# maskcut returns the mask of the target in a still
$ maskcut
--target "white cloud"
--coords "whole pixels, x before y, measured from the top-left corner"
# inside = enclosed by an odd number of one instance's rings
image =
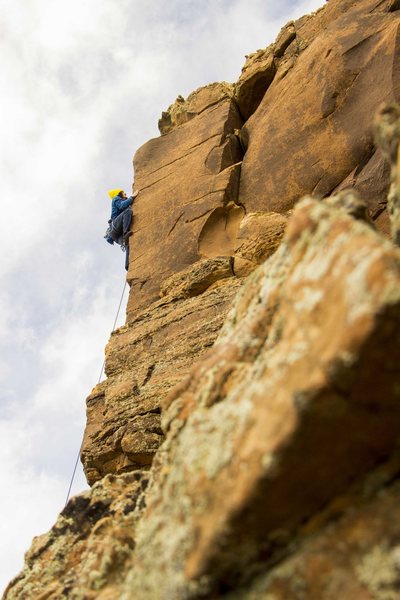
[[[130,189],[132,183],[131,160],[134,150],[157,133],[157,118],[179,93],[186,95],[199,86],[217,80],[236,80],[244,60],[244,55],[270,43],[286,19],[314,9],[323,3],[314,0],[281,3],[265,0],[171,0],[167,6],[160,0],[26,0],[19,2],[0,0],[0,30],[2,34],[2,52],[0,56],[0,107],[2,139],[0,150],[0,174],[2,201],[2,222],[0,270],[0,349],[1,355],[0,474],[3,483],[0,498],[2,542],[0,553],[0,586],[5,584],[21,567],[23,550],[29,546],[31,538],[49,527],[62,507],[82,433],[85,412],[84,399],[97,380],[103,358],[104,348],[120,297],[124,277],[122,253],[106,244],[102,237],[108,215],[106,190],[118,186]],[[85,486],[80,470],[74,491]]]

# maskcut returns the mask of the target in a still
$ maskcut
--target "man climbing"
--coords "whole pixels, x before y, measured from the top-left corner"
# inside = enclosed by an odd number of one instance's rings
[[[115,189],[108,192],[109,195],[112,200],[111,211],[111,215],[108,228],[105,237],[108,243],[112,244],[116,243],[122,246],[122,248],[127,250],[125,264],[125,268],[128,269],[128,252],[129,248],[128,244],[128,240],[132,233],[130,229],[132,218],[132,211],[131,207],[138,194],[138,191],[133,193],[129,198],[123,190],[119,189]]]

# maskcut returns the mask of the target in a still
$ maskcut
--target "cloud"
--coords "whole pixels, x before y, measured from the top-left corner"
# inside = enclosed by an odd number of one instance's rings
[[[41,374],[32,390],[29,385],[25,397],[14,398],[0,419],[0,434],[2,442],[0,449],[1,478],[3,483],[0,495],[0,506],[2,517],[2,548],[0,552],[0,581],[3,585],[21,568],[23,554],[33,537],[47,530],[55,520],[65,501],[69,481],[80,445],[85,421],[85,406],[83,400],[97,380],[100,373],[104,347],[114,318],[116,304],[122,291],[109,284],[97,290],[97,295],[89,300],[86,291],[74,299],[73,303],[79,309],[72,313],[66,312],[55,329],[44,339],[35,359],[35,365]],[[80,464],[72,493],[86,488]],[[79,310],[82,303],[87,303],[90,313]]]
[[[180,93],[186,95],[199,86],[217,80],[236,81],[246,54],[269,44],[287,19],[317,8],[321,3],[314,0],[278,3],[266,0],[170,0],[167,7],[161,0],[68,0],[26,0],[22,3],[0,0],[0,29],[2,36],[0,71],[2,130],[0,165],[2,204],[2,251],[0,259],[0,387],[1,391],[0,446],[2,537],[0,587],[21,567],[23,550],[29,546],[31,538],[49,528],[63,504],[74,462],[81,442],[85,418],[84,399],[98,378],[106,344],[124,282],[123,255],[118,249],[107,245],[102,238],[108,216],[107,189],[121,186],[129,191],[132,184],[132,154],[141,145],[156,134],[159,115]],[[74,491],[86,486],[80,469]]]

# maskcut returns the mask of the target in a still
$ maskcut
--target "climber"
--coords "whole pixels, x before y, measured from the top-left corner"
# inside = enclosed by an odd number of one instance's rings
[[[132,217],[131,205],[138,194],[138,191],[128,198],[125,192],[120,189],[115,189],[108,192],[109,195],[112,200],[111,215],[109,222],[109,227],[105,236],[107,241],[111,244],[118,243],[125,246],[127,245],[128,239],[131,234],[130,228]]]
[[[108,194],[112,200],[111,212],[111,216],[108,222],[109,225],[104,236],[108,243],[113,244],[115,242],[121,246],[123,250],[127,249],[125,264],[125,268],[128,269],[128,252],[129,248],[128,244],[128,240],[132,233],[130,229],[132,218],[132,211],[131,207],[139,192],[135,192],[128,198],[125,192],[120,189],[109,190]]]

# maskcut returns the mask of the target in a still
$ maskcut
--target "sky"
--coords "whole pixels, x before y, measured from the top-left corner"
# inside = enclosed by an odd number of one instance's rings
[[[47,532],[62,509],[85,426],[85,398],[97,382],[104,357],[104,349],[111,330],[125,280],[124,257],[119,248],[108,245],[103,238],[109,215],[108,189],[120,187],[130,193],[133,179],[132,158],[136,149],[151,138],[158,136],[157,119],[179,94],[185,96],[198,87],[216,81],[236,81],[246,55],[270,44],[285,23],[323,5],[322,0],[168,0],[19,0],[0,0],[0,26],[2,49],[0,56],[0,178],[2,218],[0,273],[0,591],[23,566],[23,556],[34,536]],[[80,465],[71,491],[74,495],[87,487]],[[118,324],[124,322],[126,297]]]

